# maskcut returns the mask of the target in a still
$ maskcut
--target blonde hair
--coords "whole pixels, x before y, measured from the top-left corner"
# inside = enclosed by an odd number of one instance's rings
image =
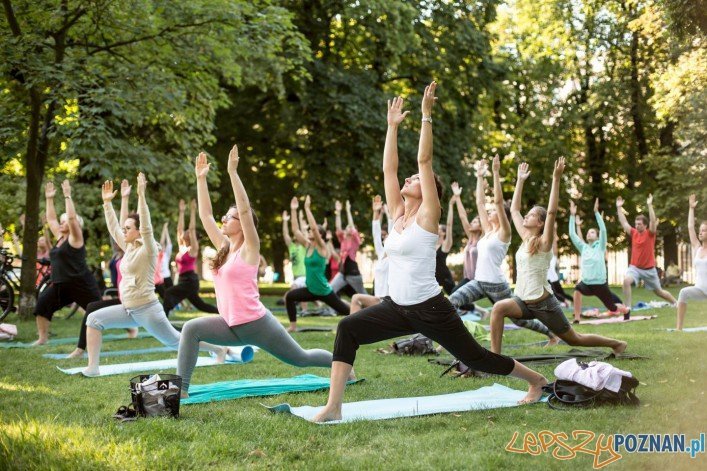
[[[84,226],[84,221],[82,217],[77,214],[76,217],[77,221],[78,221],[81,228],[85,227]],[[68,221],[68,217],[67,213],[62,213],[60,217],[60,222],[67,221]]]

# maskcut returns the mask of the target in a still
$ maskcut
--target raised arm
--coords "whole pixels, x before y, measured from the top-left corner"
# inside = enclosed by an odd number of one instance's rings
[[[356,229],[352,215],[351,210],[351,205],[349,200],[346,200],[347,223],[347,227],[352,227],[350,228]]]
[[[599,198],[595,198],[594,211],[596,221],[599,228],[599,238],[600,246],[602,250],[606,251],[608,242],[607,231],[605,223],[602,215],[599,210]]]
[[[632,227],[629,223],[623,210],[624,201],[622,197],[617,197],[616,202],[617,212],[619,221],[624,231],[629,235],[631,235]]]
[[[498,234],[499,240],[505,243],[510,242],[512,236],[510,223],[507,216],[503,197],[503,193],[500,178],[500,159],[498,155],[496,155],[493,160],[492,171],[493,171],[494,193],[494,204],[499,222],[499,230]],[[486,211],[480,211],[480,213],[486,215]]]
[[[290,203],[291,212],[290,217],[291,224],[293,236],[297,242],[305,246],[309,246],[309,242],[306,236],[302,233],[300,229],[300,225],[298,216],[297,211],[299,207],[299,202],[297,198],[293,197]]]
[[[122,227],[125,221],[129,213],[129,198],[131,194],[131,187],[127,179],[123,179],[121,183],[121,196],[120,217],[119,222]]]
[[[461,200],[462,189],[457,182],[453,182],[451,186],[453,194],[453,199],[456,205],[457,212],[462,225],[464,231],[467,237],[471,237],[471,232],[466,211]]]
[[[441,205],[438,194],[432,165],[433,151],[432,109],[436,100],[435,93],[437,85],[434,81],[425,88],[421,105],[422,119],[418,152],[418,169],[422,194],[422,203],[416,217],[418,225],[429,232],[436,234],[441,215]]]
[[[648,228],[651,233],[656,234],[657,230],[658,221],[653,207],[653,195],[650,193],[647,199],[647,203],[649,215],[649,228]]]
[[[561,178],[564,171],[565,163],[564,157],[561,157],[556,160],[553,173],[553,177],[550,195],[544,227],[543,235],[541,241],[542,250],[545,251],[553,247],[556,255],[556,239],[556,219],[559,201],[559,195]]]
[[[578,239],[584,243],[585,243],[583,236],[582,225],[582,220],[581,218],[578,214],[575,218],[575,223],[576,231]]]
[[[283,211],[282,216],[282,233],[285,245],[289,247],[292,243],[292,240],[289,233],[288,223],[290,219],[290,217],[287,211]]]
[[[701,246],[700,242],[695,229],[695,209],[697,205],[696,196],[695,194],[691,194],[689,197],[688,225],[688,231],[692,248],[695,250]]]
[[[477,181],[476,186],[475,199],[476,207],[480,222],[484,233],[489,233],[492,229],[488,218],[488,214],[485,207],[486,199],[484,185],[484,180],[486,172],[486,162],[483,160],[477,163],[476,175]]]
[[[394,222],[404,211],[404,203],[400,191],[400,186],[397,173],[399,164],[397,136],[399,126],[410,111],[402,111],[404,103],[402,97],[396,97],[388,101],[387,123],[388,123],[383,160],[384,183],[386,203],[389,207],[390,213]]]
[[[147,182],[144,174],[140,172],[137,178],[138,209],[138,213],[140,218],[140,226],[139,231],[142,237],[143,245],[148,253],[156,256],[158,252],[158,246],[154,236],[153,228],[151,222],[151,218],[145,195]]]
[[[190,202],[190,219],[188,228],[190,240],[190,247],[189,254],[193,257],[197,257],[199,253],[199,243],[196,236],[196,201],[192,199]]]
[[[71,196],[71,187],[68,179],[61,183],[65,201],[65,208],[68,220],[69,234],[68,243],[75,248],[81,248],[84,244],[83,234]]]
[[[202,225],[214,247],[218,250],[229,241],[218,226],[214,216],[209,194],[207,177],[210,165],[206,154],[202,152],[196,157],[195,169],[197,188],[198,211]],[[182,214],[182,221],[183,219],[183,211]]]
[[[333,244],[333,236],[331,232],[332,231],[327,231],[326,234],[326,247],[329,255],[338,263],[340,263],[341,259],[340,255],[338,253],[334,247]]]
[[[47,219],[44,212],[40,214],[40,219],[42,226],[42,233],[45,238],[47,245],[47,246],[50,250],[52,249],[54,245],[50,236],[50,232],[48,226]]]
[[[184,226],[185,228],[184,219],[186,207],[186,203],[185,200],[181,199],[179,201],[179,211],[177,227],[177,238],[178,244],[183,245]]]
[[[161,234],[160,239],[160,244],[163,250],[163,251],[168,252],[166,248],[168,244],[171,245],[171,242],[169,234],[169,223],[165,222],[163,225]]]
[[[336,199],[335,204],[335,228],[337,235],[337,236],[341,238],[342,227],[341,220],[341,212],[343,208],[342,203]]]
[[[313,242],[316,247],[321,250],[325,252],[324,256],[327,258],[329,253],[326,243],[322,238],[317,226],[318,226],[317,222],[312,213],[310,208],[311,204],[311,199],[308,194],[305,199],[304,207],[307,220],[310,227],[313,235]]]
[[[244,238],[244,245],[248,253],[241,256],[245,262],[252,265],[257,264],[260,256],[260,241],[247,193],[238,173],[239,154],[237,145],[234,145],[229,154],[228,163],[228,171],[237,206]]]
[[[453,206],[455,197],[453,196],[449,201],[447,217],[446,224],[445,238],[441,247],[443,252],[449,253],[452,247],[453,243],[453,218],[454,208]]]
[[[528,236],[528,232],[523,225],[523,217],[521,213],[521,202],[524,183],[530,175],[529,165],[524,162],[519,165],[517,179],[510,210],[512,219],[516,230],[524,241]]]
[[[54,199],[56,192],[53,182],[47,182],[45,186],[46,212],[47,223],[51,232],[57,240],[61,238],[60,225],[56,213],[54,205]]]
[[[113,190],[113,181],[108,180],[103,183],[101,195],[103,202],[104,213],[108,230],[112,238],[120,249],[124,251],[126,250],[126,245],[123,232],[122,227],[116,215],[112,205],[112,201],[117,192]]]
[[[382,229],[381,225],[383,205],[381,195],[376,195],[373,200],[372,205],[373,214],[372,229],[373,242],[377,258],[380,259],[384,256],[384,248],[382,240]]]
[[[578,237],[576,227],[576,214],[577,208],[574,202],[570,199],[570,208],[569,229],[569,233],[570,239],[574,245],[580,253],[583,251],[585,245],[583,241]]]

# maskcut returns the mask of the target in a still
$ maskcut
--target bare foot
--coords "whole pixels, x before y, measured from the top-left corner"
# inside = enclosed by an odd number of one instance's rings
[[[356,377],[354,370],[352,369],[349,374],[347,381],[356,381],[357,378]]]
[[[189,398],[189,395],[187,391],[181,391],[180,398],[181,399],[185,399]]]
[[[32,343],[32,346],[39,346],[44,345],[47,343],[48,339],[39,339]]]
[[[542,387],[549,383],[546,378],[541,376],[536,382],[530,383],[529,389],[527,394],[522,400],[518,401],[518,404],[527,404],[537,402],[542,396],[543,391]]]
[[[67,358],[69,359],[82,358],[84,353],[84,350],[79,348],[76,348],[73,352],[69,354]]]
[[[138,335],[138,329],[136,328],[127,328],[126,330],[127,334],[127,337],[133,339],[131,338],[136,338]]]
[[[619,341],[619,345],[615,347],[612,349],[614,354],[618,355],[622,353],[626,350],[627,346],[627,342],[623,341]]]
[[[221,347],[216,353],[216,357],[215,357],[218,364],[221,364],[225,363],[226,355],[227,355],[229,351],[227,347]]]
[[[98,368],[91,370],[93,369],[86,368],[80,373],[85,377],[96,377],[100,375],[99,369]]]
[[[545,344],[545,348],[554,346],[555,345],[559,344],[560,340],[560,339],[558,336],[552,335],[549,339],[547,343]]]
[[[342,416],[340,408],[338,409],[331,409],[326,405],[320,412],[313,417],[312,421],[320,423],[338,420],[341,420]]]
[[[290,333],[295,332],[297,328],[296,329],[296,324],[289,324],[291,325],[287,328],[287,332]]]

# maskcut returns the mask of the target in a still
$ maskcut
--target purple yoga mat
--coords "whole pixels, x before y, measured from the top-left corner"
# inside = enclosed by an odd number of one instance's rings
[[[647,316],[631,316],[629,320],[624,320],[622,315],[618,316],[604,319],[597,319],[585,321],[580,322],[581,325],[589,324],[593,325],[602,324],[610,324],[630,322],[632,321],[651,320],[657,318],[657,315]]]

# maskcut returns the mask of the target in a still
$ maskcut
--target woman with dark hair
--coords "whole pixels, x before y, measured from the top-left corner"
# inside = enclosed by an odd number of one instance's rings
[[[52,266],[51,283],[40,294],[34,311],[38,333],[38,339],[33,345],[43,345],[48,341],[51,322],[54,312],[75,302],[85,310],[90,302],[101,300],[98,285],[86,262],[86,251],[83,230],[83,219],[77,215],[71,195],[71,186],[67,179],[61,185],[64,196],[66,213],[62,214],[60,220],[57,219],[54,203],[56,191],[52,182],[47,183],[45,188],[47,224],[58,241],[50,251],[51,268]]]
[[[297,315],[296,306],[298,302],[319,300],[324,302],[332,308],[340,315],[349,315],[349,305],[340,299],[327,281],[325,274],[327,262],[334,250],[330,240],[326,240],[326,231],[323,226],[318,225],[310,209],[311,198],[307,195],[304,205],[305,213],[309,227],[309,237],[305,236],[300,229],[297,214],[299,203],[295,196],[291,201],[291,220],[293,236],[297,242],[306,247],[305,263],[306,273],[306,287],[292,290],[286,293],[285,302],[290,324],[288,331],[292,332],[296,330]]]
[[[435,278],[438,283],[448,295],[454,291],[455,285],[453,276],[448,266],[446,261],[453,244],[453,197],[449,203],[446,224],[439,224],[437,231],[438,238],[435,247]]]
[[[521,213],[521,199],[524,183],[530,175],[528,163],[520,163],[516,185],[511,207],[511,215],[516,229],[523,241],[516,254],[517,282],[513,298],[497,302],[493,307],[491,317],[491,350],[497,353],[501,351],[504,319],[507,317],[517,319],[537,319],[547,326],[550,331],[568,344],[575,346],[604,346],[612,348],[615,354],[623,352],[627,346],[626,342],[591,334],[579,334],[571,326],[550,286],[546,276],[553,254],[552,250],[555,234],[554,229],[559,197],[560,180],[565,166],[565,159],[561,156],[555,163],[551,191],[547,210],[540,206],[535,206],[523,217]]]
[[[219,345],[232,346],[256,345],[286,363],[301,367],[312,366],[331,367],[332,354],[322,349],[303,350],[259,299],[257,275],[260,258],[260,242],[257,230],[257,219],[250,205],[246,191],[237,171],[239,160],[238,147],[234,146],[230,152],[227,166],[236,202],[221,219],[222,225],[220,229],[214,218],[206,178],[209,168],[206,153],[199,153],[195,167],[200,218],[212,244],[220,249],[212,264],[216,296],[220,315],[192,319],[184,324],[179,348],[177,372],[182,378],[182,396],[187,397],[191,376],[197,360],[200,341],[208,341]]]
[[[341,419],[341,410],[345,386],[359,346],[418,332],[435,341],[469,367],[489,373],[516,376],[529,382],[530,388],[522,403],[538,401],[542,394],[542,386],[548,382],[544,377],[510,358],[490,352],[477,343],[442,292],[434,276],[437,230],[441,212],[440,198],[442,186],[435,178],[432,166],[432,110],[436,83],[432,82],[425,90],[422,101],[422,121],[417,162],[419,173],[405,179],[405,183],[401,190],[398,179],[397,128],[409,112],[402,112],[403,98],[396,98],[388,104],[388,124],[383,165],[386,199],[393,223],[386,244],[390,267],[389,296],[384,297],[381,303],[362,310],[345,318],[339,323],[335,343],[328,403],[312,420],[322,422]]]
[[[155,275],[159,248],[155,239],[145,196],[147,182],[144,174],[140,173],[137,178],[138,212],[129,214],[121,227],[111,203],[115,195],[112,181],[107,181],[103,184],[102,191],[103,206],[108,228],[111,235],[124,252],[120,265],[121,280],[120,284],[121,304],[101,309],[90,314],[86,322],[86,341],[88,357],[88,367],[81,373],[88,377],[99,376],[99,361],[103,330],[110,328],[142,327],[163,344],[177,351],[181,335],[169,322],[155,292]],[[223,363],[227,352],[225,348],[202,344],[200,348],[216,353],[219,361]]]
[[[179,200],[179,214],[177,230],[177,238],[179,246],[179,251],[175,258],[178,274],[178,283],[165,291],[163,305],[165,313],[169,315],[172,309],[183,300],[186,299],[198,310],[209,313],[218,313],[217,307],[204,301],[199,295],[199,277],[196,271],[196,265],[199,253],[199,244],[196,232],[196,203],[193,199],[190,204],[190,220],[188,230],[184,231],[184,220],[186,205],[185,200]]]

